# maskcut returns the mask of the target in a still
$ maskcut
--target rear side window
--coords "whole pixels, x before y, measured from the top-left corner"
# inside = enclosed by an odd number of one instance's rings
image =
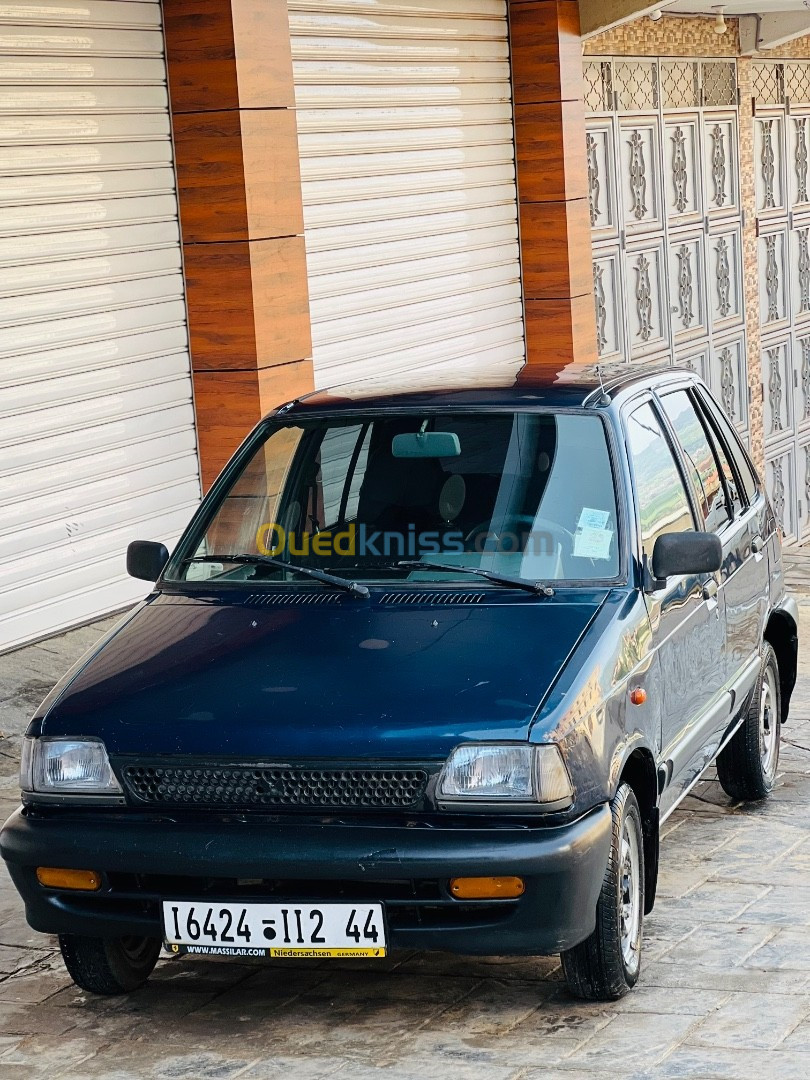
[[[683,451],[688,471],[707,531],[718,532],[730,519],[725,490],[722,483],[719,464],[706,430],[687,391],[681,390],[662,396],[662,404]]]
[[[634,477],[635,493],[644,554],[650,559],[658,536],[673,532],[690,531],[694,529],[694,521],[686,488],[669,444],[657,416],[650,404],[644,404],[631,414],[627,423],[628,445]]]
[[[711,431],[710,436],[719,462],[731,505],[733,514],[738,515],[742,508],[742,499],[739,492],[735,473],[730,463],[729,458],[722,439],[718,438],[716,431]]]
[[[700,394],[701,403],[707,412],[716,430],[720,433],[733,459],[739,479],[748,502],[753,502],[757,495],[759,488],[758,480],[746,454],[742,447],[738,436],[726,416],[711,397],[705,394]]]

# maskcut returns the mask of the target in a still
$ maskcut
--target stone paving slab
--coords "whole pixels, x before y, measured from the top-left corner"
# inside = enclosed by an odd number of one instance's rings
[[[129,998],[99,999],[83,994],[67,978],[52,939],[29,930],[10,880],[0,871],[0,1080],[289,1080],[617,1080],[753,1080],[808,1080],[810,1076],[810,653],[808,648],[783,745],[779,786],[767,803],[755,807],[733,804],[711,774],[665,825],[658,903],[646,925],[643,976],[634,992],[613,1005],[590,1005],[572,1000],[563,988],[557,959],[460,957],[419,953],[395,954],[379,966],[360,961],[243,963],[185,957],[162,960],[148,986]],[[0,815],[15,809],[18,745],[31,713],[56,679],[112,624],[112,618],[0,658]],[[801,605],[803,641],[810,640],[810,598]]]

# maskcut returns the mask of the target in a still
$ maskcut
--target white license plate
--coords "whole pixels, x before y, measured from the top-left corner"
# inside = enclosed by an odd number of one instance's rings
[[[382,905],[376,904],[227,903],[163,901],[164,940],[167,950],[173,953],[212,955],[318,958],[325,957],[367,957],[380,958],[386,956],[386,941]]]

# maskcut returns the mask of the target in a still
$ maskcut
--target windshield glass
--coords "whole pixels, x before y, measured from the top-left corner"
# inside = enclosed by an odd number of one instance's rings
[[[472,580],[455,567],[473,567],[532,581],[597,580],[615,577],[619,570],[616,499],[604,426],[598,416],[555,412],[458,414],[420,413],[321,418],[268,425],[265,437],[217,505],[209,510],[168,567],[167,580],[276,582],[293,581],[306,587],[324,587],[292,571],[296,565],[364,582]],[[445,564],[443,570],[399,565],[415,559]],[[258,557],[285,562],[290,569],[262,562]]]

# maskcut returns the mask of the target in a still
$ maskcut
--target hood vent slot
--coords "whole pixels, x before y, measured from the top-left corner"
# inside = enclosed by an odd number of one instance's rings
[[[328,605],[340,604],[343,599],[341,593],[314,591],[296,591],[287,592],[272,592],[248,595],[244,602],[245,606],[269,607],[278,606]]]
[[[379,603],[384,605],[401,606],[411,605],[415,606],[456,605],[473,605],[483,602],[486,598],[486,594],[477,592],[443,590],[441,591],[402,591],[385,593],[380,598]]]

